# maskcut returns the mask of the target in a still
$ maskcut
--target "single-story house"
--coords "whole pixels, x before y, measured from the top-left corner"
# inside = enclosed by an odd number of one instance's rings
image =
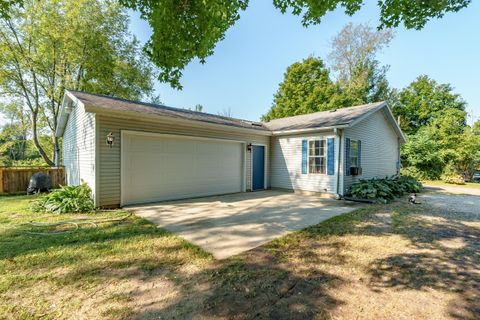
[[[265,122],[248,121],[205,113],[75,91],[67,91],[58,118],[57,136],[63,138],[62,164],[65,165],[67,185],[77,185],[84,181],[91,186],[96,206],[122,206],[132,204],[277,188],[325,193],[340,196],[345,195],[353,183],[363,178],[381,177],[399,173],[400,146],[406,139],[387,104],[382,102],[296,116]]]

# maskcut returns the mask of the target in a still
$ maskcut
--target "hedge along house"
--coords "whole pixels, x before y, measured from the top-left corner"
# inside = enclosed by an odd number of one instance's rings
[[[66,91],[59,117],[57,136],[63,138],[62,162],[65,167],[68,186],[85,182],[91,187],[96,205],[106,207],[180,199],[275,188],[325,193],[342,196],[347,193],[351,184],[362,178],[382,177],[399,172],[400,145],[406,141],[388,106],[382,102],[280,119],[265,123],[248,121],[187,110],[74,91]]]

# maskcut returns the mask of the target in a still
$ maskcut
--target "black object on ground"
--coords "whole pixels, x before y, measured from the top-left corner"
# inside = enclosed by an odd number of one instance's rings
[[[30,194],[42,192],[49,192],[49,191],[52,187],[52,183],[49,175],[45,173],[41,172],[40,172],[33,174],[30,179],[28,188],[27,189],[27,194]]]

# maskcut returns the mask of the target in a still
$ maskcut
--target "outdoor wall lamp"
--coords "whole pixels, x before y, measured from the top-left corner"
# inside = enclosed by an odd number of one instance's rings
[[[249,143],[247,145],[247,151],[251,151],[252,149],[252,145],[253,144]]]
[[[106,144],[111,148],[113,146],[114,140],[114,136],[112,132],[110,132],[107,136],[106,140]]]

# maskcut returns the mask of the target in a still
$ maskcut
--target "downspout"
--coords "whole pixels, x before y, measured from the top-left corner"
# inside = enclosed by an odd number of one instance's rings
[[[340,176],[342,146],[343,131],[340,129],[334,128],[334,132],[339,139],[337,157],[337,168],[336,172],[337,176],[336,183],[336,191],[335,189],[336,198],[339,199],[343,196],[343,191],[341,195],[339,191],[340,187],[340,180],[341,174]]]

